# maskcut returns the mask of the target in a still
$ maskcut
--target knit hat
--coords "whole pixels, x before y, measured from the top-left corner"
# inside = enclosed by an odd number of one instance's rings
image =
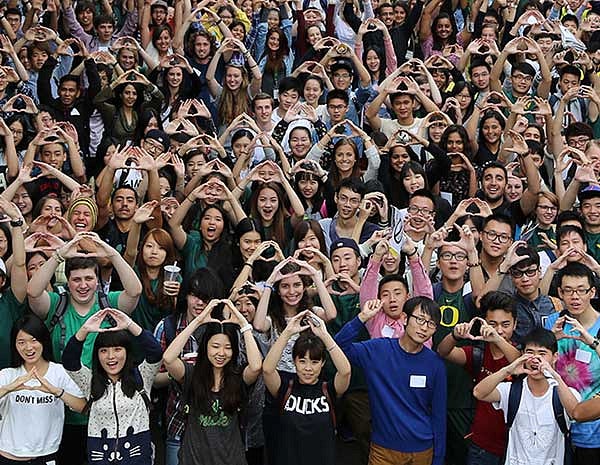
[[[76,207],[80,205],[85,205],[90,209],[91,215],[91,231],[95,228],[97,222],[98,214],[98,208],[96,203],[93,198],[81,196],[72,201],[67,212],[67,219],[70,223],[73,213]]]

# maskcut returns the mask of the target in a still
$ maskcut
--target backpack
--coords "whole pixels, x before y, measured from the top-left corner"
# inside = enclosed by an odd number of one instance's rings
[[[571,444],[571,438],[569,429],[565,418],[564,409],[560,400],[556,386],[552,386],[552,408],[555,419],[564,437],[564,447],[565,453],[563,465],[572,465],[573,461],[573,452]],[[521,377],[512,382],[509,393],[508,406],[506,425],[508,430],[512,427],[520,404],[522,394],[524,378]]]
[[[326,399],[328,405],[331,418],[334,428],[337,435],[337,423],[335,411],[335,407],[332,401],[330,394],[328,390],[328,382],[324,381],[321,384],[321,390]],[[280,416],[284,413],[285,406],[287,402],[291,395],[293,389],[294,383],[294,378],[291,378],[288,382],[288,386],[280,404]]]
[[[64,317],[69,301],[69,295],[66,288],[62,286],[58,286],[56,290],[59,295],[59,299],[56,310],[48,326],[48,329],[51,334],[57,323],[60,327],[59,350],[62,355],[66,344],[66,326],[64,322]],[[98,289],[97,293],[98,297],[98,302],[101,309],[109,308],[110,304],[107,296],[102,289]]]

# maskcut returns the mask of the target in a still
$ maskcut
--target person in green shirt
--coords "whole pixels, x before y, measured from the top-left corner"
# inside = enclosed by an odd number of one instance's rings
[[[32,277],[27,287],[27,294],[31,310],[50,327],[59,305],[61,297],[58,293],[48,292],[46,288],[60,263],[65,262],[65,272],[67,279],[67,305],[61,320],[50,329],[54,357],[57,362],[61,360],[64,347],[68,341],[92,315],[102,310],[99,300],[99,272],[98,259],[107,259],[117,272],[125,290],[118,292],[109,292],[107,296],[108,306],[131,314],[136,307],[142,291],[142,285],[135,272],[115,249],[100,239],[97,234],[89,232],[80,232],[75,235],[72,240],[57,250]],[[82,464],[86,460],[87,417],[72,412],[68,410],[61,444],[58,455],[60,463]],[[80,362],[90,368],[95,337],[86,338]]]
[[[23,316],[26,307],[27,275],[25,264],[25,246],[22,228],[23,220],[17,207],[0,195],[0,208],[10,219],[10,224],[12,247],[12,264],[10,270],[9,288],[7,288],[8,279],[5,264],[0,259],[0,313],[1,317],[0,322],[0,369],[6,368],[10,365],[11,343],[11,331],[14,323]]]
[[[151,218],[155,207],[158,202],[152,201],[146,203],[136,210],[128,237],[124,257],[128,264],[133,267],[142,284],[143,290],[137,306],[132,315],[133,320],[144,329],[153,331],[160,320],[174,311],[181,284],[178,279],[170,280],[164,270],[164,265],[173,265],[178,259],[172,237],[168,232],[160,228],[153,228],[146,233],[140,246],[140,233],[143,224]]]

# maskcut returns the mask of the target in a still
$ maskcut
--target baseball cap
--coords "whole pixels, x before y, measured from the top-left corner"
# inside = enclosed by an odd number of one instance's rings
[[[330,249],[330,257],[336,249],[344,248],[350,248],[360,257],[361,255],[359,247],[357,243],[353,239],[343,237],[345,238],[340,238],[332,243]]]
[[[596,185],[590,185],[579,192],[578,197],[579,201],[581,202],[584,200],[593,198],[598,197],[600,197],[600,186]]]
[[[158,129],[151,129],[146,135],[145,139],[151,139],[155,140],[161,144],[162,145],[163,145],[165,151],[169,149],[170,144],[169,140],[169,136],[164,132]]]

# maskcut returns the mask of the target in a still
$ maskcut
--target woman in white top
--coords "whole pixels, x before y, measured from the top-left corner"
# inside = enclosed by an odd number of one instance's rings
[[[28,315],[15,323],[11,335],[12,367],[0,370],[0,464],[21,464],[25,461],[33,465],[44,465],[52,463],[61,441],[65,412],[64,405],[78,412],[82,411],[86,403],[82,393],[65,371],[62,365],[52,362],[52,349],[49,331],[41,320],[35,315]]]

